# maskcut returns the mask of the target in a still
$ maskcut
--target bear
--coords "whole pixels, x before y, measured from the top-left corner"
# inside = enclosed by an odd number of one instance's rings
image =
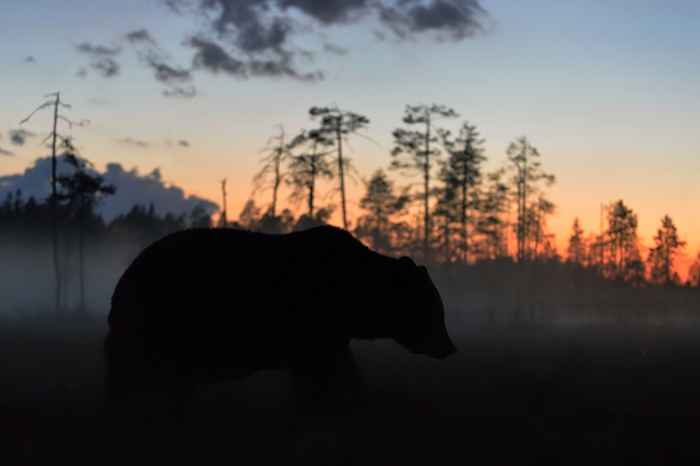
[[[329,374],[339,362],[352,360],[348,345],[352,339],[392,339],[413,353],[443,359],[457,351],[446,329],[442,299],[427,270],[407,257],[390,257],[371,250],[345,230],[330,226],[321,226],[303,231],[284,234],[267,234],[235,229],[190,229],[171,234],[153,243],[140,253],[119,279],[112,297],[105,348],[108,398],[114,399],[158,381],[158,388],[185,398],[198,386],[238,379],[262,370],[288,370],[296,374]]]

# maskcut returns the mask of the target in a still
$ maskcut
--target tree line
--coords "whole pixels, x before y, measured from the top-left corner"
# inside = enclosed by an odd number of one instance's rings
[[[363,132],[371,123],[365,115],[334,107],[314,107],[309,110],[311,126],[288,137],[283,128],[267,142],[261,168],[253,180],[253,194],[235,221],[229,221],[226,209],[226,183],[222,183],[224,206],[217,226],[203,207],[195,208],[189,215],[157,214],[148,201],[107,222],[98,214],[100,202],[117,188],[106,184],[87,159],[79,156],[71,138],[56,135],[55,160],[70,168],[68,174],[51,176],[52,191],[47,199],[24,198],[21,192],[9,194],[0,205],[0,234],[7,241],[52,240],[54,255],[57,309],[61,308],[61,296],[70,274],[78,275],[83,308],[86,275],[84,255],[85,245],[123,241],[134,247],[134,253],[166,234],[188,228],[228,227],[271,233],[300,231],[329,222],[340,202],[341,225],[369,246],[383,254],[412,256],[426,263],[469,266],[489,262],[569,264],[587,270],[607,280],[637,286],[700,286],[700,255],[683,284],[676,269],[677,259],[686,246],[669,215],[664,217],[645,258],[637,233],[637,215],[621,199],[607,208],[607,228],[597,234],[585,234],[578,219],[574,222],[566,251],[561,255],[546,222],[556,208],[546,192],[557,180],[543,168],[541,152],[525,137],[517,138],[507,147],[502,167],[486,172],[484,142],[476,125],[463,120],[454,132],[445,125],[460,118],[456,110],[440,105],[406,106],[401,125],[392,132],[393,145],[384,168],[378,168],[365,182],[365,191],[359,202],[359,213],[351,222],[347,206],[347,180],[359,178],[346,149],[352,138],[369,137]],[[271,195],[262,208],[256,204],[256,197],[269,190]],[[390,176],[393,172],[407,182],[400,186]],[[286,187],[289,195],[285,207],[281,191]],[[334,189],[323,193],[322,188],[330,182]]]
[[[454,264],[473,264],[485,261],[508,259],[518,262],[559,261],[594,270],[604,278],[633,285],[700,285],[700,255],[691,268],[686,284],[682,282],[676,269],[677,259],[687,245],[679,237],[672,219],[665,215],[645,259],[637,232],[637,216],[621,199],[607,209],[607,228],[596,235],[585,235],[578,218],[574,223],[566,252],[558,252],[554,235],[548,228],[547,221],[557,208],[546,192],[556,181],[555,176],[544,169],[540,152],[526,137],[517,138],[506,148],[503,166],[493,171],[485,172],[485,142],[475,124],[463,120],[456,131],[445,127],[446,122],[457,120],[460,116],[452,107],[433,105],[406,106],[402,120],[403,125],[392,132],[393,145],[385,168],[377,169],[365,183],[365,192],[359,203],[360,213],[351,225],[347,217],[346,177],[356,172],[343,149],[352,137],[368,137],[361,132],[371,124],[367,116],[335,107],[314,107],[309,110],[311,128],[302,130],[292,137],[286,137],[284,130],[270,139],[260,170],[253,179],[254,189],[237,222],[218,224],[273,233],[302,229],[328,221],[337,206],[327,199],[329,194],[340,202],[342,225],[375,250],[392,255],[407,254],[431,263]],[[255,197],[269,188],[272,195],[267,207],[257,207]],[[289,187],[288,207],[280,211],[281,189]],[[330,182],[334,187],[325,197],[320,195],[321,184]],[[388,175],[394,172],[408,181],[400,187]],[[302,205],[302,214],[295,220],[292,211]]]

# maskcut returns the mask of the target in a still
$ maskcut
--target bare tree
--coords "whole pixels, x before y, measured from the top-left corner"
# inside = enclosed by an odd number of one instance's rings
[[[393,133],[394,141],[394,147],[392,151],[392,168],[409,172],[420,173],[423,178],[423,189],[421,196],[423,203],[423,254],[425,260],[429,260],[431,236],[431,213],[430,204],[432,171],[435,159],[441,154],[440,148],[434,146],[438,142],[436,125],[436,120],[447,118],[457,118],[457,114],[453,109],[440,105],[429,105],[407,106],[404,113],[403,122],[409,126],[422,126],[422,130],[415,130],[403,128],[396,129]]]
[[[267,188],[271,188],[273,196],[270,209],[272,216],[276,216],[279,190],[285,178],[285,174],[283,171],[283,164],[291,157],[290,146],[286,141],[286,136],[284,128],[280,124],[280,130],[278,135],[271,137],[262,152],[266,154],[262,160],[263,166],[259,172],[254,176],[254,192]]]
[[[62,102],[60,92],[45,95],[46,100],[24,119],[19,123],[22,125],[30,121],[33,116],[40,111],[49,108],[53,110],[52,130],[43,143],[50,139],[52,151],[51,156],[52,161],[51,182],[51,193],[50,200],[52,223],[52,239],[53,259],[55,282],[55,309],[59,312],[61,305],[61,277],[58,246],[58,240],[57,185],[58,181],[57,174],[57,149],[58,141],[63,138],[58,132],[58,124],[60,120],[65,123],[70,127],[87,125],[87,120],[76,122],[70,119],[66,116],[60,113],[60,109],[72,109],[71,105]]]
[[[220,228],[227,228],[228,226],[227,200],[227,180],[223,179],[221,182],[222,196],[222,210],[221,217],[219,223]]]
[[[321,117],[321,122],[320,131],[328,133],[334,136],[337,153],[337,173],[340,185],[342,220],[344,229],[349,230],[349,224],[347,214],[346,185],[346,170],[349,166],[350,160],[344,157],[343,144],[349,135],[356,134],[361,129],[366,128],[369,123],[369,119],[365,116],[353,112],[340,109],[336,106],[332,107],[312,107],[309,112],[312,118]]]

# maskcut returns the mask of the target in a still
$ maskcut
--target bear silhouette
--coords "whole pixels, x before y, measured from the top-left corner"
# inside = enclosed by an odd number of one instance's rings
[[[150,245],[135,259],[122,276],[112,296],[108,335],[105,342],[108,395],[113,398],[130,391],[138,391],[156,381],[165,390],[185,395],[195,387],[243,377],[265,369],[287,369],[298,374],[330,373],[339,361],[348,361],[350,339],[391,338],[412,352],[443,359],[456,351],[445,327],[442,300],[425,267],[419,267],[408,257],[392,258],[372,251],[345,230],[329,226],[322,226],[301,232],[273,235],[230,229],[194,229],[174,233]]]

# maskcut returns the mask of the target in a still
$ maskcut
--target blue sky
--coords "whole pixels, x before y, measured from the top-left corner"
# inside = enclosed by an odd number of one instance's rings
[[[509,141],[526,134],[542,154],[545,167],[558,176],[559,184],[551,191],[560,211],[550,224],[563,237],[575,215],[581,216],[587,229],[597,229],[599,202],[622,198],[640,214],[640,228],[648,240],[664,212],[673,215],[682,233],[700,237],[700,216],[696,216],[700,167],[700,59],[700,1],[542,0],[527,2],[484,0],[480,3],[490,15],[485,33],[460,41],[436,41],[421,37],[414,41],[377,40],[373,33],[377,25],[370,20],[349,26],[337,26],[297,37],[295,45],[315,49],[325,40],[348,49],[346,57],[321,53],[305,70],[323,69],[327,78],[318,84],[266,78],[244,80],[198,73],[194,79],[200,95],[190,100],[164,99],[161,87],[126,46],[121,58],[122,75],[107,80],[92,74],[83,80],[74,75],[88,60],[74,49],[81,42],[109,45],[118,43],[127,32],[146,27],[179,66],[188,66],[192,53],[180,45],[185,36],[199,31],[201,19],[172,15],[156,0],[63,0],[4,0],[0,4],[0,84],[5,91],[0,116],[0,146],[17,154],[0,159],[0,174],[17,173],[43,152],[35,139],[23,147],[9,147],[6,133],[41,101],[42,94],[60,89],[74,106],[71,115],[92,120],[90,127],[73,130],[85,155],[100,166],[111,160],[148,170],[160,166],[166,178],[190,191],[217,199],[219,178],[230,178],[234,211],[250,193],[249,181],[257,167],[258,151],[281,122],[292,132],[309,125],[308,107],[333,103],[368,115],[373,122],[367,133],[377,144],[357,138],[352,156],[363,175],[389,163],[390,131],[398,125],[405,104],[438,102],[451,106],[482,129],[492,169],[502,164]],[[27,126],[33,131],[46,134],[49,116],[41,115]],[[149,142],[149,148],[137,149],[115,141],[129,137]],[[172,147],[166,140],[190,140],[190,149]],[[23,63],[31,54],[37,63]],[[359,201],[359,186],[352,200]]]

